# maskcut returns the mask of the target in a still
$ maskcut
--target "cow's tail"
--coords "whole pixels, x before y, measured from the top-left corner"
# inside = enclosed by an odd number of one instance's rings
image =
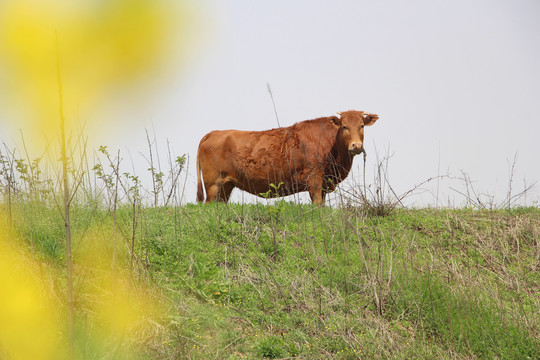
[[[203,187],[201,179],[200,159],[200,153],[198,148],[197,155],[196,163],[197,181],[197,202],[203,202],[204,200],[204,194]]]

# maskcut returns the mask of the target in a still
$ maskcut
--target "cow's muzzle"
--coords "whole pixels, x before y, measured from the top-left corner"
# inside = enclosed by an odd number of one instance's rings
[[[364,151],[363,144],[361,143],[352,143],[349,147],[349,149],[348,149],[351,155],[357,155],[363,152]]]

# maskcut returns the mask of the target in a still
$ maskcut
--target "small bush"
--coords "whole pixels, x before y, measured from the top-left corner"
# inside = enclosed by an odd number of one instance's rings
[[[273,337],[266,337],[262,338],[259,342],[255,344],[254,349],[257,355],[267,358],[273,359],[282,357],[284,353],[283,342],[281,338],[276,337],[272,336]]]

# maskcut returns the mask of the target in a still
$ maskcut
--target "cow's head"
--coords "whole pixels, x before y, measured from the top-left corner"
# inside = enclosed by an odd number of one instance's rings
[[[362,153],[364,150],[363,144],[364,136],[364,126],[370,126],[379,118],[377,114],[372,114],[362,111],[356,111],[353,110],[339,113],[337,114],[341,117],[333,117],[334,125],[339,126],[338,137],[346,147],[352,156]]]

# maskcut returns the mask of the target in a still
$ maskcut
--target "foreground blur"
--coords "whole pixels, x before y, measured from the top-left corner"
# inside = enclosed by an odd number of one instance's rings
[[[64,110],[68,132],[72,130],[77,134],[82,122],[87,128],[95,129],[110,124],[110,119],[98,119],[95,115],[119,101],[144,97],[147,102],[165,76],[169,77],[180,68],[179,60],[184,57],[188,43],[188,29],[193,17],[193,10],[182,1],[145,0],[71,1],[8,0],[0,2],[0,85],[0,115],[11,124],[15,130],[22,129],[31,146],[40,145],[39,151],[59,133],[59,91],[58,64],[60,68]]]
[[[160,296],[142,281],[136,281],[131,277],[129,269],[129,255],[125,246],[118,246],[117,259],[113,260],[113,232],[105,227],[90,230],[76,242],[75,278],[76,318],[76,348],[74,352],[77,357],[94,356],[101,358],[114,353],[130,358],[138,343],[144,343],[148,337],[156,336],[156,327],[165,314]],[[55,265],[40,259],[39,253],[35,252],[27,241],[20,238],[10,231],[10,227],[4,216],[0,217],[0,292],[0,358],[13,359],[68,359],[70,354],[67,336],[67,307],[65,291],[65,273]]]

